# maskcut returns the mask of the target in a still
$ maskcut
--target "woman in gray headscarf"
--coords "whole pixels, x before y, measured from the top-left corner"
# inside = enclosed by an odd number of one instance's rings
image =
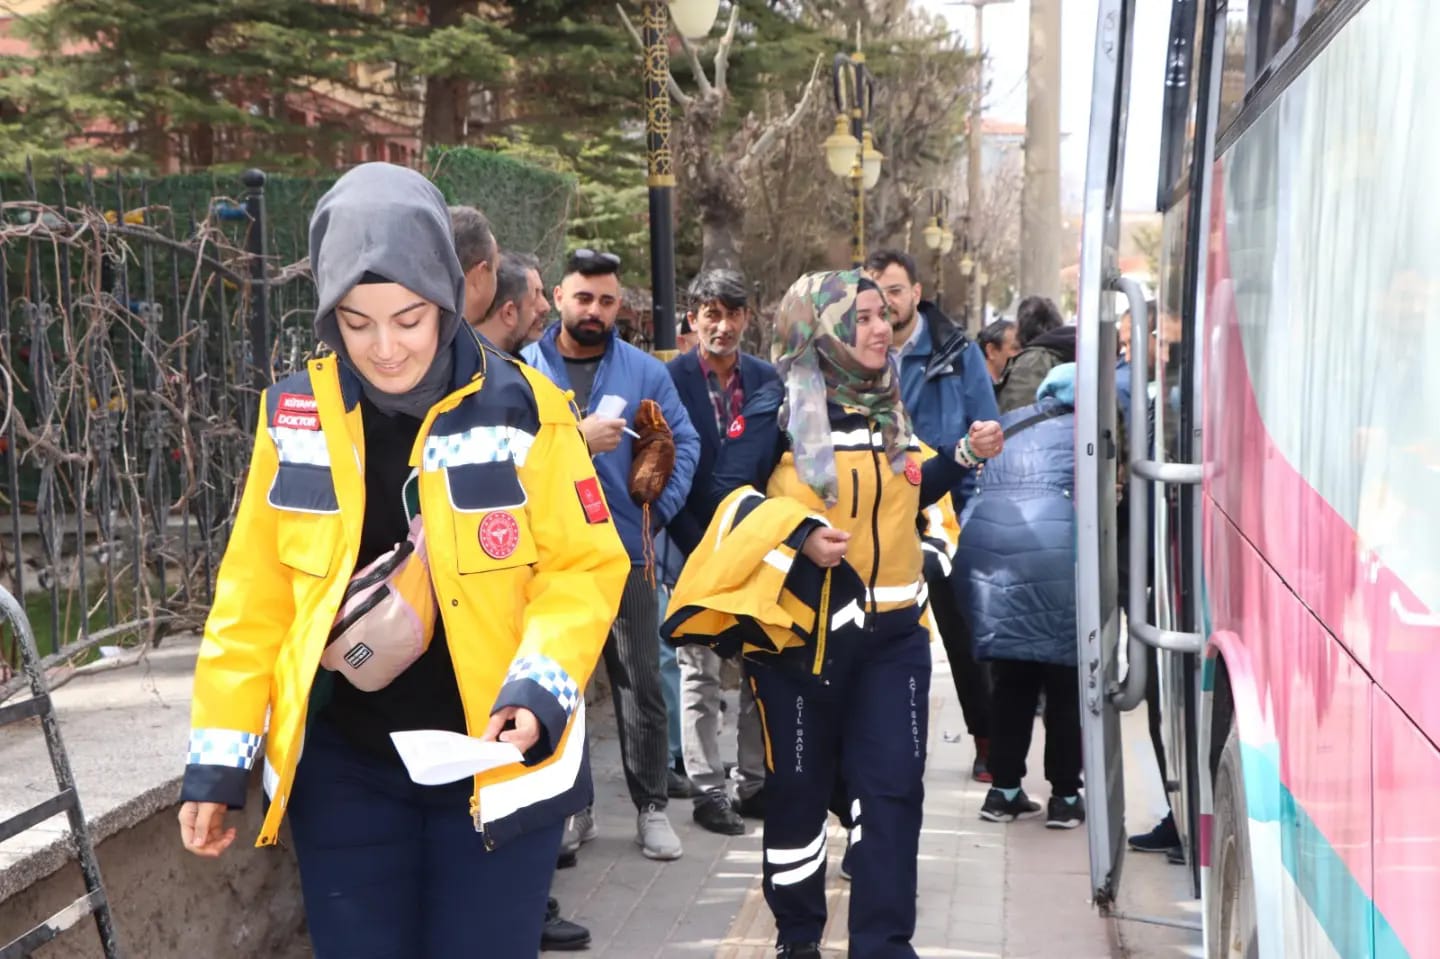
[[[245,802],[249,769],[264,747],[264,787],[269,803],[257,845],[272,845],[287,813],[299,862],[310,935],[320,959],[532,954],[538,941],[564,818],[590,803],[581,693],[603,645],[631,564],[613,526],[568,401],[550,382],[488,348],[462,323],[464,280],[453,246],[448,212],[440,192],[416,171],[369,163],[349,172],[321,199],[310,224],[310,259],[318,294],[316,333],[334,352],[266,389],[246,488],[217,583],[196,672],[191,741],[182,794],[181,839],[197,856],[218,857],[236,838],[224,816]],[[421,728],[510,743],[518,759],[472,776],[465,770],[411,780],[391,734]]]

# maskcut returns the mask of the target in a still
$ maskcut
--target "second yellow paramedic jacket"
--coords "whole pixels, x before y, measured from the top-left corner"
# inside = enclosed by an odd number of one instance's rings
[[[432,577],[470,734],[480,735],[494,710],[510,704],[531,709],[544,732],[525,762],[476,776],[470,810],[489,847],[582,808],[590,789],[585,753],[583,692],[615,617],[630,561],[613,525],[569,400],[546,378],[461,335],[456,338],[453,390],[430,410],[410,451],[374,451],[372,455],[407,455],[416,469]],[[309,695],[327,636],[356,561],[365,507],[364,450],[358,378],[329,356],[265,390],[248,479],[218,580],[196,668],[191,739],[181,799],[242,805],[247,772],[263,751],[265,790],[272,800],[256,845],[274,844],[303,745]]]

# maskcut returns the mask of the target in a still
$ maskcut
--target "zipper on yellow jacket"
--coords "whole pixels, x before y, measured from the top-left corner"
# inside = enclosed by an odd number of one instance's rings
[[[819,606],[817,613],[816,646],[816,652],[812,671],[815,676],[821,675],[825,656],[829,616],[831,589],[832,571],[828,568],[824,575]]]

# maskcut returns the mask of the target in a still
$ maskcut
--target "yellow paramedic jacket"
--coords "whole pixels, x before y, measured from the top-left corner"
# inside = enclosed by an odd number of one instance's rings
[[[416,469],[431,572],[470,734],[480,735],[493,711],[512,704],[534,711],[545,732],[524,762],[477,775],[470,810],[489,847],[582,808],[591,791],[585,750],[583,692],[617,611],[630,560],[617,534],[568,398],[546,378],[461,335],[456,341],[454,390],[430,409],[411,451],[377,451],[377,455],[407,455]],[[357,377],[328,356],[265,390],[248,479],[217,582],[196,669],[190,746],[181,799],[242,805],[248,771],[264,746],[264,785],[271,802],[256,845],[274,844],[302,749],[308,700],[326,639],[356,562],[364,512],[364,448]]]
[[[831,414],[840,497],[829,509],[800,479],[775,421],[778,391],[747,404],[745,433],[726,442],[715,471],[717,495],[729,491],[716,507],[702,543],[690,554],[672,595],[662,634],[671,644],[704,643],[723,655],[778,653],[795,662],[798,647],[807,646],[807,667],[818,677],[845,652],[838,631],[870,624],[874,615],[927,605],[928,594],[922,570],[928,555],[948,577],[959,529],[947,494],[964,471],[916,441],[903,471],[895,474],[864,416],[836,409]],[[809,533],[820,523],[848,530],[853,535],[844,564],[824,572],[798,553]]]

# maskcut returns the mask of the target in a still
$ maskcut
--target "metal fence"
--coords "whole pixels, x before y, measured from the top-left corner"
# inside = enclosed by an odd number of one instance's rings
[[[59,170],[0,180],[0,583],[24,603],[49,667],[109,646],[158,642],[170,630],[197,628],[203,620],[249,454],[260,388],[275,376],[301,365],[312,350],[313,289],[305,262],[282,264],[268,253],[273,244],[293,256],[297,237],[276,238],[267,220],[265,176],[252,170],[232,184],[216,181],[209,197],[165,197],[161,181]],[[7,673],[17,660],[12,637],[0,635],[0,701],[24,682]]]

